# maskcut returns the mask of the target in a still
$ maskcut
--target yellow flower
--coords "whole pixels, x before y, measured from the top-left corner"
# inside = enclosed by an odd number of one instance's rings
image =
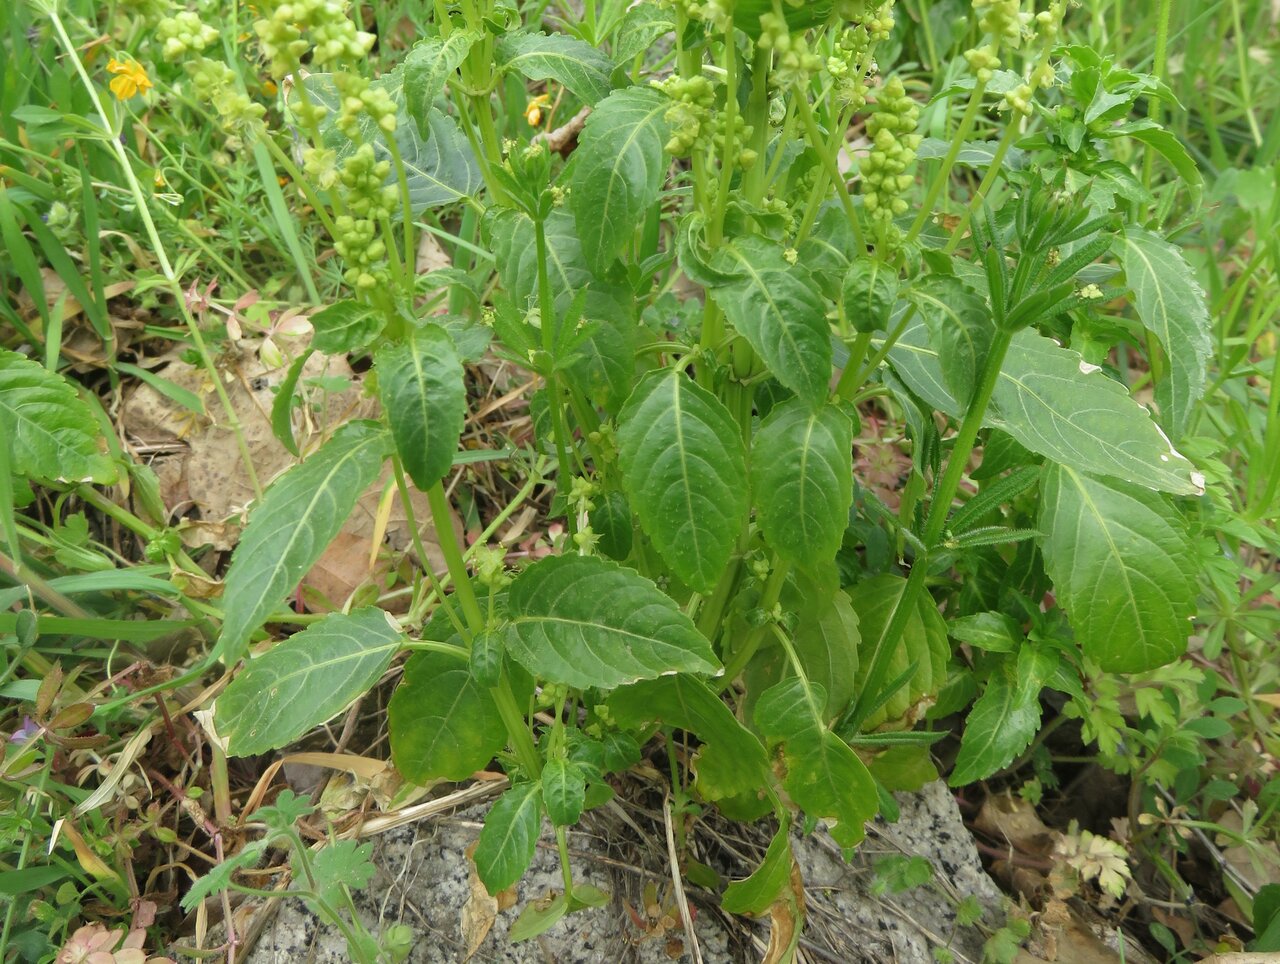
[[[107,65],[108,71],[117,75],[110,82],[110,89],[119,101],[127,100],[154,87],[143,66],[132,60],[122,62],[112,58]]]
[[[525,110],[524,115],[527,122],[530,126],[539,126],[542,118],[542,109],[550,105],[550,97],[546,94],[541,94],[531,99],[528,103]]]

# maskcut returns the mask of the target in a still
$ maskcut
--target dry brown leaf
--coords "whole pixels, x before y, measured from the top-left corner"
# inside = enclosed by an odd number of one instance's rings
[[[992,794],[987,797],[975,822],[975,827],[997,840],[1003,840],[1025,855],[1047,856],[1051,854],[1057,840],[1062,835],[1043,824],[1030,804],[1020,798],[1007,794]]]
[[[798,866],[793,859],[790,877],[790,894],[772,904],[770,910],[770,941],[761,964],[776,964],[793,959],[805,918],[806,906],[803,880]]]
[[[464,962],[474,957],[488,936],[501,909],[498,897],[491,896],[480,879],[473,858],[476,844],[472,844],[466,851],[468,866],[469,896],[461,911],[461,929],[465,947]]]

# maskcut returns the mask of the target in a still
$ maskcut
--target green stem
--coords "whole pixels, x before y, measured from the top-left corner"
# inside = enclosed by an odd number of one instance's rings
[[[977,190],[964,210],[947,243],[944,252],[949,255],[955,252],[972,218],[981,207],[997,177],[1004,159],[1020,132],[1020,125],[1014,117],[1009,117],[1008,123],[989,166]]]
[[[403,222],[402,229],[403,233],[404,261],[407,270],[408,284],[406,294],[411,300],[415,292],[414,281],[416,274],[416,251],[414,241],[414,220],[406,168],[394,135],[388,135],[385,140],[389,147],[398,184]]]
[[[896,603],[890,618],[876,645],[862,689],[856,701],[837,725],[837,731],[843,735],[856,733],[865,720],[886,682],[892,659],[925,584],[932,552],[937,546],[981,427],[1012,337],[1010,333],[998,329],[992,340],[981,381],[959,429],[944,475],[936,488],[927,519],[923,541],[925,549],[914,561],[906,584]]]
[[[907,244],[915,240],[929,218],[949,180],[950,174],[956,160],[975,124],[981,108],[986,86],[983,80],[975,80],[975,84],[959,126],[952,138],[951,144],[939,170],[930,185],[929,189],[905,240]]]
[[[854,235],[857,251],[865,251],[865,243],[856,211],[835,157],[822,149],[825,141],[818,127],[811,108],[804,93],[799,93],[796,98],[796,106],[810,143],[817,149],[825,174],[835,186],[837,195]]]
[[[541,217],[534,219],[539,307],[542,347],[545,354],[549,357],[554,355],[555,313],[549,278],[545,223]],[[557,375],[553,372],[545,377],[549,403],[548,407],[552,422],[553,439],[558,463],[557,489],[564,498],[568,496],[572,472],[568,455],[569,436],[562,403],[563,394]],[[567,530],[571,536],[577,531],[577,517],[571,512],[566,512]]]
[[[440,548],[464,614],[469,632],[463,634],[469,646],[471,636],[484,630],[486,622],[470,579],[462,553],[454,536],[449,503],[441,481],[431,486],[426,492]]]
[[[392,456],[393,472],[400,500],[410,528],[412,541],[421,566],[440,605],[443,606],[449,619],[459,633],[465,636],[466,632],[462,623],[431,567],[421,536],[413,507],[411,498],[399,456]],[[452,529],[449,536],[438,536],[439,541],[443,542],[447,538],[452,543]]]
[[[123,145],[117,137],[109,137],[108,142],[124,174],[159,266],[186,325],[206,373],[212,383],[229,426],[233,432],[246,473],[257,499],[261,499],[262,489],[250,455],[242,426],[228,396],[198,324],[187,306],[185,294],[170,262],[150,210],[147,196],[140,186]],[[77,50],[67,33],[56,7],[47,4],[46,10],[59,40],[78,75],[102,124],[105,135],[113,129],[96,89],[86,71]]]
[[[727,663],[723,677],[724,687],[729,687],[750,661],[769,630],[770,622],[751,630],[741,645]],[[760,608],[768,614],[777,605],[791,565],[775,557],[773,570],[763,590],[760,601]]]

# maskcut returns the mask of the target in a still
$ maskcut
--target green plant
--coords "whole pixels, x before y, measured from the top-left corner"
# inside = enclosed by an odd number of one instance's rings
[[[517,931],[529,938],[604,895],[573,882],[564,830],[613,792],[605,777],[633,765],[653,737],[666,743],[677,804],[712,804],[742,820],[773,813],[781,826],[761,868],[723,893],[727,909],[760,913],[788,886],[793,809],[851,848],[891,794],[935,775],[928,750],[945,733],[916,726],[970,708],[951,782],[964,785],[1003,770],[1037,738],[1045,688],[1064,692],[1114,765],[1120,730],[1143,746],[1142,772],[1172,780],[1181,769],[1177,713],[1147,704],[1148,727],[1109,718],[1124,673],[1215,705],[1216,688],[1168,668],[1185,649],[1203,582],[1194,562],[1221,501],[1178,445],[1201,453],[1201,404],[1215,346],[1205,298],[1175,238],[1197,209],[1201,175],[1182,141],[1159,123],[1161,104],[1173,105],[1162,46],[1149,73],[1062,38],[1063,5],[977,0],[950,28],[956,59],[929,105],[905,69],[904,32],[890,2],[587,3],[577,33],[541,33],[543,7],[484,0],[443,4],[402,62],[374,78],[359,69],[374,39],[331,3],[264,3],[253,29],[276,96],[189,11],[157,21],[137,41],[114,103],[84,67],[57,3],[44,7],[79,82],[74,109],[30,114],[52,133],[78,139],[131,203],[196,358],[221,389],[209,318],[167,251],[187,240],[154,209],[118,136],[143,122],[129,110],[145,62],[173,61],[160,110],[188,103],[216,124],[226,151],[253,158],[278,244],[317,310],[311,347],[291,360],[270,414],[279,443],[299,456],[294,420],[303,368],[312,352],[367,358],[381,416],[340,425],[254,502],[216,604],[182,598],[194,620],[218,619],[217,644],[179,683],[220,664],[240,670],[217,704],[214,725],[229,755],[255,755],[289,744],[366,692],[404,650],[411,653],[389,709],[392,761],[410,782],[465,778],[498,757],[513,783],[492,809],[474,856],[481,879],[494,893],[520,879],[548,816],[564,860],[564,892],[550,906],[527,909]],[[455,542],[445,484],[470,407],[464,368],[489,349],[535,376],[533,483],[553,463],[560,552],[513,573],[498,546]],[[283,605],[387,462],[415,531],[410,486],[426,494],[448,575],[423,574],[404,618],[352,605],[250,655],[265,626],[299,625]],[[125,465],[98,452],[96,413],[58,373],[53,314],[44,320],[45,363],[0,352],[0,432],[17,442],[0,460],[0,480],[71,486],[86,499]],[[874,406],[909,427],[911,459],[895,503],[853,469],[862,414]],[[28,289],[40,282],[27,231],[56,267],[58,237],[6,190],[0,221]],[[530,83],[591,111],[567,160],[528,128],[549,102]],[[308,881],[313,869],[284,818],[269,836],[196,886],[190,905],[276,839],[288,839]],[[198,570],[163,527],[122,519],[178,577]],[[414,258],[424,232],[440,239],[455,264],[419,277]],[[17,568],[24,540],[9,492],[0,491],[4,541]],[[1253,520],[1275,503],[1274,475],[1246,485]],[[81,559],[68,516],[50,536],[66,560]],[[936,70],[944,52],[926,14],[922,48]],[[241,217],[240,188],[214,204],[229,223]],[[351,932],[357,960],[383,953],[366,934]],[[1259,454],[1278,445],[1273,397]],[[697,738],[692,758],[675,753],[676,730]],[[1224,628],[1236,617],[1221,578]],[[1151,387],[1157,419],[1133,394]],[[304,228],[289,204],[315,215]]]

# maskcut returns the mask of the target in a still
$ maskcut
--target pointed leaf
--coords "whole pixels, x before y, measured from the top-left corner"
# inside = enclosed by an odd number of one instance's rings
[[[461,201],[477,193],[484,183],[470,144],[455,120],[433,107],[427,111],[426,119],[428,134],[423,138],[415,124],[403,121],[398,125],[395,136],[407,177],[411,208],[416,215],[424,208],[441,206]],[[383,138],[373,142],[378,159],[390,159],[390,152]],[[393,209],[393,220],[400,218],[399,205]],[[394,168],[390,177],[395,177]]]
[[[385,324],[385,316],[370,305],[350,299],[344,299],[327,306],[310,316],[309,320],[314,330],[311,348],[327,354],[344,354],[366,347],[380,333]]]
[[[9,448],[9,471],[18,476],[37,479],[110,484],[116,477],[115,467],[99,448],[100,429],[92,411],[64,378],[15,352],[0,349],[0,430],[3,439],[0,443]]]
[[[830,604],[802,608],[793,634],[793,645],[808,678],[823,687],[827,695],[825,719],[830,720],[841,714],[857,693],[860,635],[859,618],[846,591],[838,591],[831,599]]]
[[[664,145],[668,137],[668,125],[664,118],[671,101],[658,91],[634,86],[613,93],[600,102],[587,120],[575,156],[575,178],[569,200],[588,265],[597,273],[603,274],[657,201],[666,167]]]
[[[1156,335],[1165,348],[1169,367],[1168,375],[1156,385],[1156,400],[1160,407],[1163,422],[1175,440],[1183,434],[1192,409],[1204,392],[1207,360],[1212,350],[1210,324],[1205,295],[1180,249],[1154,234],[1131,225],[1117,242],[1120,247],[1126,278],[1133,291],[1136,313],[1143,326]]]
[[[724,891],[721,907],[729,913],[759,915],[767,911],[774,902],[781,897],[790,883],[792,871],[795,863],[789,838],[790,820],[784,819],[773,837],[760,866],[747,878],[731,882]]]
[[[495,895],[518,881],[532,861],[540,831],[542,812],[541,785],[535,781],[512,786],[495,803],[487,816],[473,856],[478,875],[491,895]]]
[[[405,470],[418,488],[424,491],[442,479],[450,470],[466,415],[466,392],[463,380],[463,368],[450,335],[436,324],[410,330],[405,343],[384,345],[375,354],[379,396]]]
[[[741,433],[729,412],[720,401],[674,368],[650,373],[641,379],[619,415],[618,440],[624,487],[643,529],[674,573],[696,590],[709,591],[722,575],[747,514],[746,460]]]
[[[592,45],[565,34],[546,34],[517,31],[501,35],[494,50],[499,66],[516,70],[530,80],[538,81],[552,79],[569,89],[585,104],[593,105],[607,96],[611,88],[609,79],[613,66],[607,56]]]
[[[328,721],[374,685],[402,645],[403,633],[391,617],[382,610],[371,606],[349,614],[333,613],[248,662],[217,700],[215,720],[219,734],[227,741],[228,754],[237,756],[257,755],[293,742],[314,727]]]
[[[555,826],[571,826],[576,824],[582,813],[585,804],[586,776],[581,766],[564,758],[554,758],[547,761],[541,776],[542,795],[547,813]]]
[[[406,111],[420,126],[420,133],[427,135],[426,121],[428,109],[444,91],[446,84],[465,59],[471,48],[482,36],[478,31],[456,30],[447,38],[434,37],[420,41],[406,54],[402,63],[403,87]]]
[[[619,689],[611,695],[608,703],[611,714],[620,726],[630,729],[657,722],[695,734],[704,743],[698,752],[695,765],[699,793],[707,799],[716,800],[739,794],[754,793],[768,784],[770,776],[768,760],[761,742],[740,723],[726,704],[699,679],[684,674],[639,683]]]
[[[1046,534],[1042,546],[1046,570],[1085,654],[1109,672],[1139,672],[1155,668],[1176,659],[1184,651],[1196,600],[1195,558],[1185,524],[1163,496],[1117,480],[1093,478],[1066,466],[1047,464],[1042,481],[1040,528]]]
[[[990,776],[1010,764],[1016,755],[1028,746],[1038,730],[1042,714],[1039,698],[1041,690],[1058,665],[1058,655],[1052,652],[1042,652],[1031,646],[1025,646],[1016,657],[1010,656],[1001,662],[968,715],[954,769],[948,780],[951,786],[962,786]]]
[[[938,353],[944,379],[950,392],[961,405],[968,405],[983,369],[995,328],[984,300],[957,279],[944,276],[931,276],[925,283],[912,288],[911,297],[925,321],[930,333],[930,344]]]
[[[318,451],[275,481],[251,511],[250,520],[234,552],[226,579],[222,601],[225,617],[217,646],[219,659],[227,666],[241,658],[250,635],[280,606],[340,530],[360,494],[377,478],[390,441],[383,427],[370,421],[353,421],[341,427]]]
[[[997,383],[985,425],[999,429],[1033,452],[1093,474],[1112,476],[1158,490],[1181,494],[1197,494],[1203,491],[1203,476],[1175,449],[1146,412],[1122,386],[1075,353],[1028,329],[1015,335]],[[946,387],[936,348],[929,344],[924,321],[912,322],[888,354],[897,372],[912,390],[938,409],[956,418],[963,410]]]
[[[507,209],[490,208],[482,223],[488,242],[492,248],[503,287],[521,311],[537,294],[537,270],[535,226],[528,215]],[[558,207],[549,214],[544,224],[548,264],[548,281],[556,302],[588,286],[593,280],[593,275],[587,266],[571,215]]]
[[[888,265],[878,259],[869,257],[855,257],[849,265],[844,275],[841,294],[845,315],[854,328],[861,332],[871,332],[877,330],[887,330],[892,312],[898,297],[899,279],[895,271]]]
[[[512,656],[538,677],[580,688],[591,687],[606,688],[677,672],[717,672],[720,668],[709,644],[671,598],[635,571],[594,556],[551,556],[530,566],[515,579],[508,592],[509,627],[506,644]]]
[[[757,507],[759,524],[767,541],[782,559],[802,568],[834,560],[848,523],[852,499],[852,423],[847,414],[835,405],[825,405],[815,411],[796,398],[775,407],[759,429],[753,442],[751,461],[753,499]]]
[[[742,237],[717,250],[711,261],[714,269],[732,276],[733,280],[708,291],[734,328],[746,338],[778,381],[814,407],[829,395],[832,362],[831,336],[826,317],[826,304],[807,269],[787,262],[780,244],[757,236]]]
[[[490,691],[474,681],[466,661],[441,652],[424,651],[415,654],[405,665],[404,678],[391,698],[389,712],[392,758],[397,769],[407,780],[422,785],[434,779],[463,780],[485,767],[506,742],[507,734]]]
[[[864,824],[878,811],[878,796],[874,781],[866,767],[852,749],[823,725],[827,694],[818,686],[794,676],[777,684],[762,695],[754,711],[755,724],[770,740],[781,743],[787,770],[784,786],[792,801],[809,816],[832,821],[831,836],[843,847],[853,846],[865,836]]]

